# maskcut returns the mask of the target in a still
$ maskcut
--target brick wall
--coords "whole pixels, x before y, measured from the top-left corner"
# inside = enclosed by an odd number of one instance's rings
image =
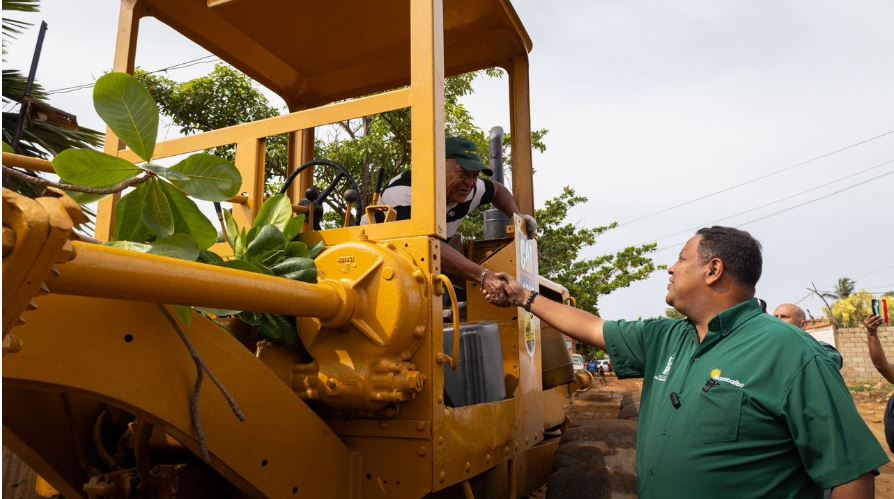
[[[869,356],[866,332],[864,328],[842,328],[835,331],[836,345],[843,357],[844,363],[841,373],[848,385],[861,384],[874,384],[885,381],[881,375],[875,369]],[[894,362],[894,326],[888,326],[879,329],[879,337],[889,362]]]

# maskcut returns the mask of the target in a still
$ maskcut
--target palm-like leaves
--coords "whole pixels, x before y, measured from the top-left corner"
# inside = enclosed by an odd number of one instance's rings
[[[843,277],[838,280],[838,282],[832,292],[821,293],[824,297],[831,298],[838,300],[845,299],[852,295],[855,289],[855,281],[847,277]]]

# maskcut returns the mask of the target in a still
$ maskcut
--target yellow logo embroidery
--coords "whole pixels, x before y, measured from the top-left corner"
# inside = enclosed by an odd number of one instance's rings
[[[716,379],[720,377],[722,373],[720,369],[714,368],[710,373],[710,378],[715,379]]]

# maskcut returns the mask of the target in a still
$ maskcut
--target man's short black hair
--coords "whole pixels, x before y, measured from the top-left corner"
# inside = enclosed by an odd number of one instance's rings
[[[754,287],[760,278],[762,271],[762,265],[761,244],[747,232],[730,227],[712,226],[712,227],[699,229],[696,234],[702,237],[697,250],[702,263],[714,258],[720,259],[729,273],[746,286]]]

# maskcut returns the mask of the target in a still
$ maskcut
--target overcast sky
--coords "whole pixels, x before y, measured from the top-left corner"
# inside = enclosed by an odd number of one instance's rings
[[[533,127],[549,129],[545,154],[535,154],[537,206],[569,184],[590,201],[572,214],[573,220],[587,227],[622,222],[585,255],[594,256],[660,238],[656,262],[671,265],[691,229],[816,187],[813,191],[719,222],[736,226],[824,196],[828,197],[743,226],[763,243],[764,270],[757,294],[771,304],[804,299],[811,282],[829,290],[840,276],[856,278],[859,288],[894,290],[894,174],[851,188],[847,187],[894,171],[894,152],[892,134],[674,210],[625,224],[631,221],[894,130],[894,3],[888,1],[764,0],[717,1],[525,0],[514,4],[535,45],[530,57]],[[17,17],[50,23],[37,78],[49,91],[91,82],[112,65],[118,4],[115,0],[44,0],[41,14]],[[654,317],[663,314],[667,274],[657,272],[652,278],[601,299],[600,308],[606,318]],[[206,56],[207,52],[184,41],[151,19],[141,25],[138,65],[151,70]],[[509,130],[505,80],[479,81],[476,94],[465,101],[483,129],[499,124]],[[77,114],[81,125],[101,127],[91,106],[89,89],[53,94],[50,103]],[[27,70],[37,29],[25,34],[10,47],[5,66]],[[172,79],[183,80],[209,72],[213,64],[202,63],[168,73]],[[822,305],[813,297],[799,303],[818,316]]]

